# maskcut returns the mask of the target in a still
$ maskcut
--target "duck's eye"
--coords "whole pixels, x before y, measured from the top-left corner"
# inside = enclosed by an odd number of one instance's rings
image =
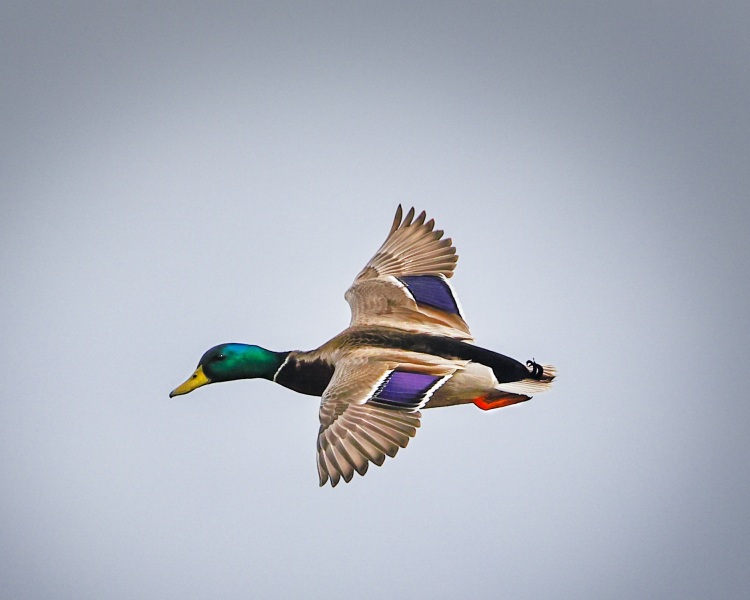
[[[220,354],[216,356],[216,360],[218,361],[221,361],[225,359],[227,357],[223,354]]]

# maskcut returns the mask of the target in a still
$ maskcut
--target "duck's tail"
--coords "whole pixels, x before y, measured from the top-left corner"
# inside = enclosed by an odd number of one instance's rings
[[[536,363],[533,359],[526,362],[527,369],[529,369],[531,378],[539,381],[550,382],[557,376],[557,369],[552,365],[543,365]]]
[[[515,394],[531,395],[546,391],[552,387],[552,381],[557,377],[557,369],[552,365],[542,365],[532,360],[530,360],[525,363],[529,373],[528,377],[512,382],[504,382],[497,385],[495,389]]]

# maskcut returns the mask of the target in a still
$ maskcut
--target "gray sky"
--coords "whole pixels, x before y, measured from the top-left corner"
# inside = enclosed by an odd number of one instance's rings
[[[748,223],[750,219],[750,9],[746,3],[461,3],[304,3],[127,4],[6,2],[0,10],[0,313],[4,383],[0,404],[0,597],[65,599],[306,597],[347,598],[738,598],[750,584],[748,395],[743,374],[748,361]],[[278,350],[315,347],[345,327],[350,316],[342,293],[383,240],[398,202],[426,210],[454,240],[461,257],[454,283],[478,343],[514,357],[555,363],[561,372],[555,389],[521,406],[485,413],[471,406],[426,411],[420,433],[396,459],[335,490],[317,487],[315,452],[318,401],[260,380],[216,385],[170,401],[168,392],[190,374],[203,350],[219,342],[246,341]]]

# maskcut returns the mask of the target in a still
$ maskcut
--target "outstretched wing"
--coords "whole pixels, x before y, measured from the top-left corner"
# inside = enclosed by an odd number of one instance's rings
[[[420,425],[420,408],[425,405],[433,393],[449,379],[457,369],[455,365],[416,361],[408,363],[376,359],[364,351],[337,362],[333,377],[323,395],[319,413],[320,427],[317,443],[317,463],[321,487],[330,479],[332,486],[336,486],[342,477],[348,483],[356,470],[361,476],[366,473],[370,462],[382,465],[386,456],[394,457],[400,448],[405,448]]]
[[[434,220],[425,221],[426,215],[423,210],[414,220],[415,211],[412,207],[404,217],[399,204],[390,232],[384,243],[359,274],[345,295],[352,311],[351,326],[389,326],[416,332],[429,333],[471,340],[471,334],[465,321],[459,301],[448,280],[453,274],[458,258],[450,238],[442,239],[443,231],[434,229]]]

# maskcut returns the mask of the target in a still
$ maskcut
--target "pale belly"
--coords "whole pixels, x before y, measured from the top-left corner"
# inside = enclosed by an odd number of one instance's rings
[[[433,394],[429,401],[423,408],[431,408],[456,405],[470,403],[475,399],[493,391],[498,383],[491,368],[477,363],[469,363],[464,369],[459,371]]]

